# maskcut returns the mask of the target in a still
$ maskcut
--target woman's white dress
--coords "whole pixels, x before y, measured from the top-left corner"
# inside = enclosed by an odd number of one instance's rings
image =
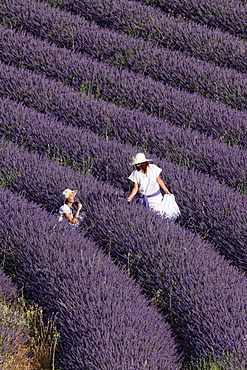
[[[148,173],[144,174],[143,170],[138,171],[137,169],[133,171],[129,177],[130,181],[137,183],[139,188],[138,192],[143,196],[148,196],[148,206],[155,211],[161,215],[174,220],[177,218],[180,213],[179,209],[175,201],[174,195],[166,195],[162,196],[161,191],[159,193],[160,187],[157,181],[158,177],[163,170],[154,164],[150,164],[147,168],[147,172]],[[151,196],[155,194],[158,193],[156,196]]]

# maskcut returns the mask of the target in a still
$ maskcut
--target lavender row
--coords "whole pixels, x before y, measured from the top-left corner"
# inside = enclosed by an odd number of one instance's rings
[[[114,0],[105,0],[103,4],[98,0],[64,0],[58,3],[56,0],[44,0],[55,7],[59,6],[61,9],[81,15],[90,21],[94,21],[102,27],[107,27],[135,36],[140,37],[148,41],[152,41],[171,50],[178,50],[205,61],[211,61],[223,67],[234,68],[239,71],[246,72],[247,68],[247,62],[246,55],[247,45],[245,41],[222,31],[218,29],[213,30],[206,26],[200,26],[197,23],[181,17],[177,18],[168,16],[158,8],[143,5],[136,1]]]
[[[207,172],[234,187],[244,192],[246,191],[246,152],[238,148],[227,147],[222,143],[216,141],[195,131],[187,130],[170,125],[165,121],[138,112],[134,112],[119,108],[104,102],[94,100],[82,94],[76,93],[66,86],[25,70],[15,68],[1,64],[0,73],[0,95],[12,98],[45,113],[51,113],[68,124],[88,128],[107,139],[116,139],[134,145],[138,145],[154,153],[158,156],[190,167],[194,166],[201,171]],[[3,123],[9,121],[10,117],[6,116],[3,106],[1,111]],[[241,135],[242,139],[246,145],[245,135]],[[7,109],[11,109],[11,105]]]
[[[65,162],[69,165],[74,166],[75,162],[82,169],[90,170],[94,171],[94,163],[103,160],[100,175],[105,182],[108,178],[119,186],[119,181],[123,182],[121,173],[117,168],[119,165],[113,161],[107,171],[106,175],[104,166],[107,162],[107,157],[114,158],[117,154],[117,147],[121,148],[121,152],[125,153],[121,162],[128,162],[128,156],[130,152],[138,151],[142,151],[144,147],[132,147],[136,143],[132,139],[132,146],[127,143],[123,144],[113,138],[110,141],[105,138],[86,129],[69,126],[69,128],[53,116],[45,115],[14,101],[7,98],[0,99],[0,134],[40,152],[46,151],[51,156],[63,157]],[[172,136],[177,132],[171,131],[171,137],[167,133],[165,139],[162,135],[164,127],[159,136],[156,134],[149,149],[158,156],[165,159],[179,162],[180,167],[183,159],[183,163],[188,167],[192,167],[192,159],[195,166],[205,172],[210,173],[232,186],[240,189],[241,191],[246,192],[247,188],[246,180],[247,176],[247,152],[240,149],[227,147],[208,138],[204,138],[190,132],[186,133],[181,137],[183,130],[177,140]],[[124,142],[126,126],[117,126],[121,136],[116,137]],[[100,174],[96,165],[94,176]],[[194,135],[194,145],[190,145]],[[67,141],[67,145],[63,146],[65,141]],[[147,136],[147,143],[149,139]]]
[[[233,207],[238,209],[238,202],[243,202],[244,200],[239,200],[237,194],[227,198],[222,204],[222,198],[226,192],[232,194],[232,190],[226,187],[222,187],[219,194],[215,193],[215,199],[218,201],[212,206],[212,200],[211,179],[205,182],[206,177],[201,177],[200,182],[197,176],[193,177],[193,181],[186,185],[186,189],[183,185],[180,192],[181,192],[181,201],[184,205],[187,213],[189,209],[189,217],[184,221],[188,227],[196,227],[199,232],[213,238],[213,239],[222,249],[227,251],[228,256],[235,255],[234,260],[241,261],[242,256],[245,256],[244,248],[242,247],[242,243],[244,243],[245,237],[244,231],[240,238],[234,231],[234,227],[243,231],[244,226],[242,226],[242,222],[245,223],[241,209],[239,210],[240,214],[234,220],[234,216],[230,211]],[[181,167],[173,167],[174,177],[175,179],[178,175],[176,173],[181,173]],[[199,181],[201,187],[191,194],[191,188],[193,189],[198,181]],[[177,178],[177,182],[181,188],[182,181],[181,178]],[[39,90],[39,94],[37,94],[37,100],[40,98],[40,88],[41,84],[38,83]],[[171,173],[169,176],[169,181],[174,181]],[[109,169],[105,178],[109,178],[109,174],[110,170]],[[216,181],[215,189],[218,189],[219,185]],[[224,234],[222,238],[222,228],[223,226]],[[241,246],[242,251],[238,251],[239,246]],[[178,186],[175,182],[173,188]],[[231,225],[230,230],[228,224],[229,222]],[[226,219],[224,213],[228,214]],[[217,217],[219,217],[219,222],[217,222]],[[239,222],[238,226],[236,226],[236,222]],[[89,167],[91,166],[89,158]],[[18,74],[14,75],[19,78]],[[54,94],[55,98],[58,94]],[[205,201],[205,193],[207,197]],[[237,250],[237,257],[236,257],[236,248]],[[171,171],[169,168],[168,173]],[[186,173],[185,178],[188,176]],[[114,173],[112,177],[114,178]]]
[[[32,37],[28,37],[5,30],[0,25],[0,43],[1,59],[6,63],[12,61],[16,64],[44,72],[49,76],[71,84],[78,89],[82,86],[88,86],[88,90],[106,99],[113,100],[119,99],[118,103],[125,103],[132,108],[137,108],[137,104],[143,108],[147,105],[147,109],[158,114],[160,106],[155,107],[155,101],[161,101],[161,96],[167,96],[162,84],[153,83],[153,87],[157,93],[155,94],[147,89],[147,82],[153,82],[141,77],[137,79],[135,75],[128,72],[120,74],[115,68],[108,67],[85,57],[81,58],[74,54],[38,41]],[[246,153],[241,150],[229,148],[198,133],[175,128],[164,123],[158,131],[153,128],[152,146],[156,149],[156,153],[169,157],[169,152],[172,156],[171,160],[190,166],[194,166],[204,172],[208,172],[222,179],[232,186],[239,186],[240,190],[245,190],[246,173],[245,169],[246,163]],[[137,96],[141,84],[146,85],[145,96]],[[170,100],[165,103],[165,97],[162,101],[164,110],[171,106]],[[186,154],[186,145],[191,153]],[[174,154],[173,147],[178,148]],[[165,130],[167,137],[163,138]],[[91,116],[88,119],[88,127]],[[233,130],[237,130],[235,124]],[[152,150],[148,145],[147,149]],[[197,156],[195,151],[199,152]]]
[[[208,0],[203,2],[199,0],[138,0],[143,3],[151,6],[160,7],[163,11],[171,13],[176,16],[182,16],[193,20],[199,23],[204,24],[210,27],[216,27],[221,29],[226,32],[242,37],[246,40],[247,36],[247,28],[246,24],[247,14],[247,8],[245,2],[240,0],[230,1],[232,0]]]
[[[1,140],[1,153],[6,158],[1,164],[1,183],[16,191],[21,192],[31,200],[42,204],[50,211],[56,210],[61,202],[61,190],[67,187],[78,189],[87,217],[87,233],[111,255],[113,259],[124,265],[138,278],[144,292],[162,308],[164,314],[168,315],[179,342],[188,357],[196,358],[213,355],[219,358],[224,352],[234,354],[234,360],[237,367],[246,359],[244,339],[246,323],[247,295],[246,276],[228,264],[226,260],[213,250],[209,244],[194,234],[182,229],[177,225],[165,221],[151,212],[134,204],[130,205],[118,197],[119,192],[110,186],[89,176],[83,176],[77,171],[73,171],[39,155],[33,154]],[[48,219],[43,220],[39,211],[37,218],[39,230],[48,223]],[[13,217],[9,217],[11,224],[14,229],[15,223]],[[51,244],[44,242],[44,251]],[[28,253],[26,259],[32,260],[32,254]],[[21,225],[25,230],[25,226],[21,221]],[[36,275],[35,283],[39,280]]]
[[[195,94],[190,94],[182,92],[146,77],[125,70],[119,71],[116,67],[112,67],[86,56],[82,57],[69,51],[49,45],[46,41],[39,41],[33,37],[7,30],[0,25],[0,59],[7,64],[11,62],[20,66],[45,73],[49,77],[54,78],[72,86],[76,89],[95,97],[104,99],[122,106],[153,114],[162,118],[167,118],[173,123],[183,127],[188,126],[221,138],[225,136],[225,141],[235,144],[239,142],[246,146],[247,122],[247,114],[233,111],[225,106],[213,103]],[[162,124],[162,136],[168,125]],[[209,113],[213,115],[209,122]],[[225,113],[229,114],[226,122]],[[209,163],[207,168],[212,168]],[[204,104],[204,112],[201,111]],[[170,131],[175,129],[170,127]],[[195,136],[199,135],[196,131]]]
[[[31,0],[0,0],[0,21],[9,27],[24,30],[63,47],[70,48],[78,52],[85,52],[98,59],[114,65],[120,68],[128,68],[135,72],[150,76],[156,80],[177,86],[190,92],[197,92],[215,101],[219,100],[237,109],[246,109],[246,89],[247,77],[243,74],[232,69],[220,68],[214,64],[198,60],[196,58],[185,56],[182,52],[168,50],[154,46],[153,43],[106,29],[102,29],[98,26],[68,12],[52,8],[47,4]]]
[[[120,143],[113,139],[109,141],[96,134],[69,126],[64,125],[56,120],[51,116],[45,116],[14,102],[5,99],[0,102],[1,134],[10,139],[40,153],[45,153],[52,158],[56,158],[65,165],[93,175],[103,181],[108,182],[124,191],[130,191],[128,177],[131,169],[128,164],[130,156],[142,150],[142,148]],[[247,265],[247,256],[245,248],[246,232],[246,217],[247,197],[235,192],[230,188],[221,184],[216,180],[210,177],[177,165],[173,165],[162,159],[149,155],[164,171],[165,180],[177,195],[183,214],[180,222],[187,227],[196,231],[216,244],[222,253],[232,260],[239,267],[245,270]],[[243,183],[246,180],[246,167],[242,166]]]
[[[132,365],[136,369],[161,369],[166,368],[172,370],[179,368],[178,355],[169,327],[164,320],[140,293],[134,282],[91,242],[69,228],[57,224],[57,217],[43,210],[38,206],[13,193],[2,188],[3,212],[0,222],[0,234],[2,238],[8,232],[7,249],[5,256],[10,271],[15,274],[15,280],[20,286],[24,286],[24,292],[27,297],[33,299],[44,307],[46,314],[56,313],[57,328],[60,334],[58,357],[62,369],[130,369]]]

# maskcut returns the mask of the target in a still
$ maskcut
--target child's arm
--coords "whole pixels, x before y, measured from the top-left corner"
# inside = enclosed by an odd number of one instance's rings
[[[64,217],[70,222],[74,224],[76,223],[78,218],[79,218],[79,213],[82,207],[82,204],[80,203],[78,203],[77,210],[73,218],[69,213],[63,213]]]

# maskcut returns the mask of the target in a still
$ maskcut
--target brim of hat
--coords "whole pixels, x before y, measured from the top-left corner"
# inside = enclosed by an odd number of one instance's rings
[[[133,161],[129,162],[129,165],[135,165],[147,162],[152,161],[152,159],[146,159],[145,161],[137,162]]]

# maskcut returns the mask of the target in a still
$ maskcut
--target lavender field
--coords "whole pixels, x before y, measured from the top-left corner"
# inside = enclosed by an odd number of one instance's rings
[[[0,297],[11,296],[11,287],[42,307],[46,321],[54,317],[59,338],[53,362],[35,370],[247,370],[247,67],[247,5],[246,1],[214,0],[158,0],[0,0],[0,187],[2,194],[0,226]],[[133,169],[128,162],[137,152],[142,152],[163,170],[161,174],[168,188],[175,196],[181,211],[179,219],[174,223],[137,204],[125,201],[132,187],[128,177]],[[81,229],[72,229],[70,225],[58,222],[58,209],[63,203],[62,191],[66,188],[77,189],[86,218]],[[13,348],[6,338],[16,338],[15,321],[7,324],[1,299],[0,324],[5,334],[0,353],[0,364],[3,368],[9,353],[17,353],[30,333],[25,329]],[[23,370],[34,370],[30,361]]]

